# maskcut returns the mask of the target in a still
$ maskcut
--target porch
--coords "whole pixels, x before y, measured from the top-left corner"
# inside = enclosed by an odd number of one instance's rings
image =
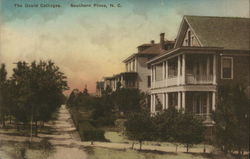
[[[151,113],[154,114],[169,108],[169,107],[173,107],[184,112],[189,112],[194,114],[199,118],[203,119],[204,123],[209,124],[213,122],[211,118],[211,114],[215,109],[215,92],[203,91],[184,91],[180,92],[167,92],[155,94],[151,94]]]

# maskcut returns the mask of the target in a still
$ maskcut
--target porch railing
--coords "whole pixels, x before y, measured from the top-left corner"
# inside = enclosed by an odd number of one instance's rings
[[[210,121],[211,119],[212,121],[211,116],[213,114],[209,113],[208,114],[206,113],[201,113],[199,114],[195,114],[196,117],[205,121],[208,120]]]
[[[212,84],[213,82],[213,76],[211,75],[206,75],[208,76],[205,75],[201,76],[203,75],[199,75],[187,74],[186,77],[186,82],[189,84]]]

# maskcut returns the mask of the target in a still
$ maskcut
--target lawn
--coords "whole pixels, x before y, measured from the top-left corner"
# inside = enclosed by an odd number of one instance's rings
[[[105,138],[109,140],[110,142],[115,143],[127,143],[132,144],[133,141],[130,140],[126,138],[126,136],[120,132],[110,131],[106,131],[105,134]],[[161,146],[174,147],[174,151],[175,150],[176,144],[168,142],[162,142],[158,141],[160,142],[154,141],[146,141],[142,143],[144,144],[143,145]],[[194,145],[191,149],[192,151],[192,148],[197,148],[201,150],[202,151],[203,151],[204,145],[205,144],[197,144],[199,145]],[[214,150],[213,146],[209,145],[205,145],[206,150],[209,151],[207,150],[211,151],[213,148]],[[178,144],[178,149],[180,148],[184,148],[184,146],[180,144]]]
[[[127,150],[117,150],[105,148],[101,148],[93,147],[95,148],[89,147],[87,149],[89,156],[90,159],[209,159],[209,157],[205,157],[204,155],[200,154],[192,155],[194,154],[178,153],[168,153],[150,152],[145,151]]]

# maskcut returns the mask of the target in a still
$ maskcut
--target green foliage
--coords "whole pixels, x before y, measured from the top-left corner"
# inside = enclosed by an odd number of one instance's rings
[[[7,97],[9,90],[8,92],[7,77],[7,72],[4,64],[2,64],[0,70],[0,113],[1,121],[4,127],[5,125],[5,119],[4,119],[6,114],[8,110],[8,106],[7,105],[8,99],[5,98]]]
[[[82,121],[79,125],[79,132],[80,136],[83,141],[106,141],[106,140],[104,136],[104,131],[100,129],[98,129],[94,127],[87,121]]]
[[[119,111],[126,113],[133,112],[137,111],[137,112],[141,110],[142,105],[141,104],[142,100],[145,100],[143,94],[138,90],[140,89],[127,89],[121,88],[123,89],[119,89],[115,92],[112,95],[114,103],[114,104]]]
[[[37,121],[41,121],[45,122],[51,119],[52,115],[63,102],[65,102],[65,97],[62,92],[67,89],[67,84],[66,77],[53,62],[49,61],[40,61],[38,62],[34,61],[29,65],[25,62],[18,62],[16,66],[13,70],[13,74],[8,80],[6,76],[7,74],[5,69],[5,65],[2,65],[0,69],[0,108],[1,116],[4,120],[4,115],[9,115],[14,116],[16,121],[26,123],[30,121],[37,123]]]
[[[156,126],[157,124],[157,133],[158,139],[163,140],[161,141],[166,141],[173,142],[176,137],[177,127],[177,123],[180,117],[179,116],[181,115],[175,108],[171,107],[170,108],[161,113],[157,115],[152,119],[155,121],[153,121]]]
[[[217,146],[221,148],[225,152],[238,151],[239,155],[245,150],[249,150],[249,100],[246,95],[244,90],[241,86],[237,85],[230,86],[226,85],[224,86],[220,86],[218,94],[219,98],[219,102],[215,113],[216,129],[216,138],[215,142]]]
[[[202,121],[198,119],[192,114],[186,113],[182,113],[182,111],[178,111],[174,108],[170,108],[161,113],[154,117],[154,124],[157,125],[157,134],[156,138],[157,138],[162,141],[177,142],[183,144],[187,147],[187,151],[193,144],[198,144],[202,142],[203,141],[205,128],[203,125]]]
[[[185,113],[181,115],[179,115],[179,120],[178,118],[176,125],[177,123],[176,135],[173,136],[177,142],[184,144],[186,147],[188,153],[189,147],[190,147],[194,144],[198,144],[204,141],[204,136],[205,128],[201,120],[197,119],[193,114]]]
[[[125,124],[126,130],[125,128],[125,133],[130,139],[139,141],[141,146],[141,144],[142,142],[148,140],[148,141],[154,139],[156,134],[155,132],[156,128],[151,117],[149,113],[143,112],[138,112],[134,113],[130,113]]]
[[[33,61],[30,66],[24,62],[18,62],[17,67],[13,69],[14,73],[11,79],[12,83],[14,83],[13,88],[16,92],[14,96],[16,100],[14,101],[15,109],[13,110],[13,114],[17,120],[24,122],[28,121],[32,114],[34,121],[49,121],[52,115],[63,102],[64,96],[62,92],[68,88],[66,78],[63,73],[59,71],[59,67],[55,66],[54,62],[48,61],[43,61],[37,62]]]

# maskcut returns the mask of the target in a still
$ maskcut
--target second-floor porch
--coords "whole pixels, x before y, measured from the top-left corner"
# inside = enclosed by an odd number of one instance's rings
[[[216,85],[216,55],[212,53],[197,53],[193,52],[195,53],[186,53],[178,54],[177,56],[166,58],[166,59],[159,62],[151,65],[151,88],[161,88],[170,86],[189,85],[201,85],[203,84],[208,85],[206,84]]]

